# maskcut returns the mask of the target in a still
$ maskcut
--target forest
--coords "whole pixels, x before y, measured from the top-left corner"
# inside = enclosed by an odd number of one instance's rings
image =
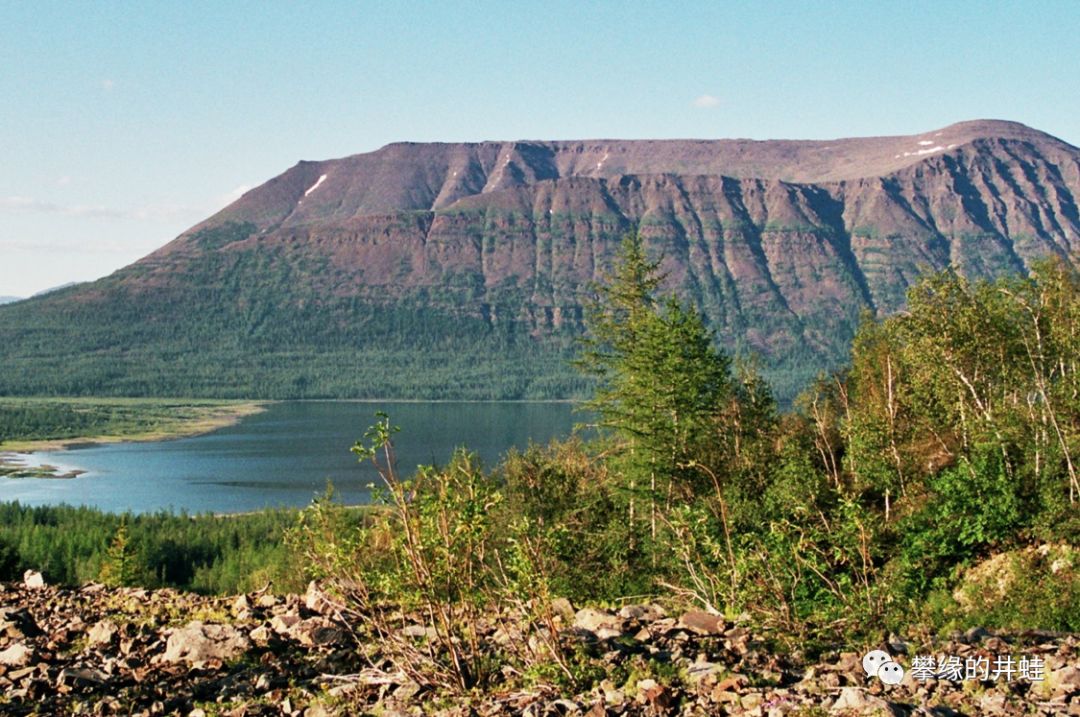
[[[114,585],[178,588],[208,594],[232,594],[264,588],[269,582],[279,591],[304,589],[280,536],[297,521],[296,511],[276,510],[231,516],[172,514],[116,515],[89,508],[64,506],[32,507],[3,502],[0,506],[0,581],[20,580],[24,569],[37,569],[53,584],[79,585],[96,581]]]
[[[399,474],[393,457],[393,417],[380,416],[353,449],[360,460],[374,462],[383,479],[376,507],[358,513],[324,495],[303,511],[238,517],[106,516],[88,510],[5,507],[0,522],[0,562],[10,575],[32,566],[63,582],[96,579],[227,592],[278,579],[283,589],[317,578],[348,603],[362,630],[384,636],[394,610],[423,615],[440,648],[425,658],[402,647],[400,659],[463,689],[499,680],[493,656],[469,637],[481,616],[511,609],[541,642],[557,597],[588,605],[654,600],[750,619],[775,639],[774,648],[813,652],[838,644],[870,644],[890,633],[941,633],[971,627],[1080,631],[1080,466],[1080,278],[1062,262],[1045,261],[1027,275],[973,283],[951,272],[925,276],[909,290],[907,311],[885,319],[865,316],[844,370],[821,376],[784,412],[753,361],[733,360],[720,350],[697,310],[659,291],[662,278],[636,234],[623,241],[618,266],[590,303],[574,367],[596,389],[583,406],[595,419],[600,435],[513,451],[493,470],[482,470],[467,449],[411,475]],[[585,658],[551,644],[530,657],[574,676]]]
[[[526,287],[499,287],[499,304],[489,308],[507,319],[493,323],[475,310],[486,302],[482,277],[462,273],[440,288],[424,287],[389,303],[374,293],[363,298],[330,291],[321,283],[337,280],[327,261],[295,249],[264,247],[257,252],[213,251],[251,235],[255,225],[231,223],[194,233],[191,241],[206,250],[164,284],[156,267],[140,262],[86,287],[71,287],[0,309],[0,363],[0,396],[105,397],[191,397],[254,400],[338,398],[456,400],[581,399],[592,393],[591,381],[570,366],[581,329],[576,321],[537,335],[521,315],[532,311]],[[804,348],[785,358],[762,357],[762,366],[785,406],[818,367],[838,365],[844,357]],[[767,329],[775,318],[755,316],[757,330]],[[849,335],[835,338],[841,346]]]
[[[19,450],[39,442],[62,443],[66,441],[139,440],[157,439],[204,432],[227,424],[237,418],[259,410],[258,403],[248,402],[193,399],[69,398],[40,397],[0,397],[0,450]]]

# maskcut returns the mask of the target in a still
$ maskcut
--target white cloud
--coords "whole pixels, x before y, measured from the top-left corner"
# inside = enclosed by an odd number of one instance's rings
[[[84,218],[107,219],[130,219],[155,222],[180,220],[193,222],[205,217],[208,210],[204,208],[176,205],[149,205],[128,209],[119,209],[98,205],[70,204],[61,204],[24,196],[9,196],[0,198],[0,211],[5,211],[57,215]]]
[[[693,100],[692,105],[699,108],[711,108],[719,106],[721,102],[719,98],[709,94],[703,94]]]
[[[149,221],[187,221],[194,222],[205,218],[208,212],[205,208],[177,205],[163,204],[165,205],[148,205],[125,211],[124,216],[135,219]]]
[[[221,209],[237,200],[245,193],[253,188],[251,185],[242,184],[228,192],[218,196],[214,202],[214,210]]]
[[[74,252],[84,256],[104,254],[119,254],[123,255],[140,254],[150,251],[166,242],[155,239],[146,246],[142,246],[139,240],[96,237],[90,242],[86,236],[79,236],[57,233],[44,238],[21,235],[0,235],[0,248],[5,252],[19,252],[39,257],[43,253],[59,253],[70,254]]]
[[[61,215],[79,217],[110,218],[124,218],[124,212],[102,206],[80,205],[62,205],[29,197],[17,196],[0,197],[0,209],[14,211]]]
[[[15,195],[0,198],[0,212],[62,216],[81,218],[116,220],[130,220],[159,223],[164,222],[193,224],[204,219],[235,201],[253,187],[245,184],[217,196],[198,206],[175,204],[150,204],[129,208],[118,208],[96,205],[59,203],[27,196]],[[70,182],[70,177],[65,176],[56,181],[58,185],[64,186]]]
[[[100,87],[106,92],[110,92],[114,90],[116,86],[115,80],[108,78],[101,80]]]
[[[69,175],[64,175],[59,177],[56,181],[57,186],[66,186],[70,185],[72,181],[72,177]]]

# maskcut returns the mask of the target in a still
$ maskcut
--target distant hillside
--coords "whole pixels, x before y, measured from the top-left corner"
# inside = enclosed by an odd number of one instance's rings
[[[0,296],[0,304],[5,304],[21,300],[22,297],[10,296]]]
[[[36,297],[45,295],[62,289],[77,285],[79,282],[67,282],[60,285],[55,286],[44,289],[32,295]]]
[[[0,309],[0,393],[330,397],[532,398],[572,396],[585,388],[565,363],[581,330],[582,303],[590,283],[604,276],[620,236],[637,225],[667,270],[669,287],[701,308],[729,350],[758,353],[782,396],[789,397],[817,372],[841,364],[861,312],[891,313],[902,307],[905,289],[919,272],[950,266],[974,278],[1024,270],[1039,256],[1072,257],[1080,241],[1080,149],[1017,123],[976,120],[913,136],[810,141],[692,140],[399,144],[337,160],[298,163],[152,254],[100,281],[63,289]]]

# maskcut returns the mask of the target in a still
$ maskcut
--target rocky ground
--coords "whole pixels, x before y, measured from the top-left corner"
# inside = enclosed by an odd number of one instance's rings
[[[760,715],[1080,715],[1080,663],[1078,635],[993,635],[979,629],[944,643],[918,649],[899,640],[883,646],[909,671],[900,684],[886,685],[864,673],[861,652],[837,650],[810,664],[773,654],[751,629],[702,612],[671,615],[655,605],[631,605],[612,611],[558,605],[566,637],[578,642],[609,675],[584,694],[565,694],[544,686],[455,698],[437,695],[392,669],[363,659],[352,631],[314,585],[305,596],[258,594],[213,599],[166,590],[116,589],[91,584],[77,590],[46,586],[38,574],[29,574],[23,583],[0,585],[0,714],[267,715],[384,715],[438,714],[447,717],[520,715]],[[923,651],[969,659],[1009,657],[1042,663],[1042,679],[922,680],[912,677],[912,661]],[[423,628],[411,626],[422,641]]]

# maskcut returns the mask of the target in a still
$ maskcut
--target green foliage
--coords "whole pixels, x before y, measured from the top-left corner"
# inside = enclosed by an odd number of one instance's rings
[[[1046,630],[1077,632],[1080,626],[1080,554],[1066,546],[1048,545],[1046,551],[1028,549],[1002,554],[997,560],[996,570],[984,570],[984,574],[963,578],[956,590],[956,597],[949,600],[943,618],[949,626],[961,629],[977,626],[992,629],[1025,630],[1034,625]]]
[[[557,272],[488,286],[482,272],[447,268],[436,290],[399,281],[389,289],[357,286],[356,276],[294,243],[252,242],[253,224],[225,223],[184,238],[195,251],[173,253],[165,266],[133,265],[99,281],[0,307],[0,396],[186,396],[257,399],[353,398],[456,399],[563,399],[589,396],[592,385],[569,366],[574,339],[582,334],[582,288]],[[797,318],[777,311],[775,303],[740,302],[731,280],[685,287],[684,300],[697,306],[731,354],[747,352],[747,329],[772,337],[761,368],[784,405],[820,371],[841,365],[856,317],[823,315],[829,326],[816,328],[813,342],[803,341],[805,329]],[[505,239],[505,230],[486,230],[482,218],[470,231],[480,250]],[[539,235],[540,244],[565,242],[574,233],[570,224],[556,222],[550,235]],[[595,242],[603,248],[621,230],[615,221],[607,228],[596,227]],[[400,276],[416,269],[406,255],[392,271]],[[413,225],[417,217],[402,213],[400,220]],[[546,312],[560,310],[559,326]]]
[[[581,603],[655,597],[733,615],[746,614],[800,650],[874,642],[920,618],[941,630],[968,625],[1076,630],[1080,592],[1074,547],[1080,528],[1076,457],[1080,441],[1080,280],[1062,265],[1044,264],[1030,277],[974,285],[950,273],[927,277],[911,288],[908,313],[882,321],[865,316],[845,372],[820,377],[787,414],[779,414],[773,392],[755,361],[731,362],[718,350],[700,315],[656,293],[660,279],[639,235],[627,238],[609,284],[598,288],[578,366],[597,390],[589,404],[602,430],[588,443],[579,438],[511,452],[497,468],[487,471],[463,448],[444,466],[428,466],[403,477],[394,462],[392,424],[383,415],[353,450],[374,463],[383,477],[375,506],[363,511],[336,505],[329,493],[300,514],[286,536],[292,559],[278,552],[284,513],[216,520],[178,516],[105,516],[91,511],[0,506],[0,570],[42,569],[54,580],[75,582],[100,574],[117,583],[177,584],[211,591],[280,575],[286,580],[321,579],[344,600],[381,660],[387,659],[418,682],[460,692],[512,682],[516,685],[556,684],[586,690],[604,675],[596,656],[559,638],[566,621],[551,609],[557,596]],[[619,680],[680,678],[640,659]],[[489,640],[477,626],[486,622],[507,639]]]
[[[107,585],[116,586],[130,586],[134,584],[136,579],[136,556],[129,540],[126,517],[122,517],[120,522],[106,552],[99,575],[100,581]]]
[[[18,550],[16,546],[6,539],[0,539],[0,581],[13,581],[18,577],[20,570],[20,558]]]
[[[952,556],[988,545],[995,545],[1012,536],[1019,524],[1021,512],[1016,483],[1006,474],[1001,456],[991,448],[976,452],[974,460],[963,457],[958,466],[943,471],[929,481],[934,496],[923,509],[933,515],[934,524],[929,533],[930,538],[940,541]]]
[[[621,478],[598,456],[608,444],[585,445],[577,439],[547,446],[531,446],[522,452],[512,451],[503,462],[498,475],[504,497],[502,523],[508,527],[524,521],[543,540],[546,572],[553,593],[577,601],[607,600],[615,596],[647,594],[654,589],[653,572],[649,565],[648,543],[642,539],[641,527],[627,522],[627,501]]]
[[[283,531],[295,521],[296,511],[273,511],[222,517],[163,513],[119,516],[88,508],[23,506],[16,503],[0,503],[0,569],[7,565],[13,578],[29,567],[42,572],[51,583],[77,585],[105,577],[118,584],[135,584],[151,587],[171,587],[213,594],[227,594],[258,589],[271,580],[282,589],[302,590],[303,585],[282,539]]]
[[[714,347],[713,338],[697,312],[684,308],[673,295],[659,302],[653,295],[662,277],[657,273],[658,263],[647,260],[641,236],[631,233],[622,244],[619,263],[610,284],[598,287],[598,296],[589,309],[587,319],[589,334],[582,342],[583,349],[577,363],[583,372],[599,380],[595,395],[584,406],[600,416],[600,425],[614,430],[617,436],[627,443],[626,452],[642,469],[672,476],[690,454],[720,403],[731,392],[728,358]]]
[[[576,364],[588,376],[595,378],[598,384],[594,397],[584,405],[600,417],[600,427],[610,430],[615,443],[617,489],[626,497],[625,524],[631,533],[626,538],[631,551],[643,543],[655,568],[658,558],[652,547],[661,544],[661,508],[691,496],[703,477],[693,461],[711,435],[724,402],[733,394],[729,360],[716,346],[699,313],[683,307],[673,295],[659,301],[654,294],[662,278],[658,273],[658,262],[648,260],[641,235],[633,232],[622,241],[618,262],[609,283],[598,287],[596,298],[589,307],[586,322],[589,334],[582,342],[582,352]],[[647,509],[648,541],[639,540],[634,534],[640,509]]]
[[[595,312],[593,337],[583,364],[599,376],[600,390],[592,405],[637,456],[645,453],[649,470],[675,466],[699,472],[710,481],[683,483],[690,489],[675,503],[653,501],[665,538],[647,544],[650,560],[634,567],[677,595],[725,613],[748,611],[790,635],[826,637],[839,632],[857,640],[875,625],[903,625],[913,606],[954,584],[963,565],[1039,535],[1045,539],[1074,538],[1079,497],[1074,456],[1080,445],[1080,379],[1074,359],[1080,352],[1080,281],[1062,265],[1042,264],[1031,278],[972,284],[950,273],[927,277],[911,289],[908,313],[880,322],[865,316],[846,372],[819,380],[799,402],[799,412],[780,418],[751,371],[718,395],[704,373],[685,370],[691,384],[713,398],[712,429],[697,441],[681,444],[655,429],[658,414],[621,408],[623,404],[662,406],[644,387],[621,375],[650,375],[647,385],[663,386],[662,371],[651,374],[641,368],[666,365],[629,360],[650,350],[650,320],[663,327],[664,312],[651,297],[655,266],[646,261],[640,241],[631,239],[611,287],[599,293],[608,309]],[[608,469],[625,480],[644,475],[641,467],[609,449]],[[1056,625],[1066,603],[1074,608],[1076,592],[1071,585],[1044,615]],[[681,460],[661,463],[656,445],[685,447]],[[668,350],[688,336],[664,327]],[[663,435],[663,442],[649,446],[643,435]],[[618,504],[607,520],[619,520]]]
[[[457,292],[475,293],[477,276],[461,276],[461,287],[433,295],[422,286],[392,300],[377,292],[367,296],[340,296],[325,285],[344,280],[323,262],[287,246],[261,246],[254,252],[234,246],[250,235],[252,226],[231,224],[198,233],[192,240],[205,250],[167,279],[143,265],[130,267],[97,282],[75,301],[71,296],[87,288],[62,290],[0,309],[0,396],[189,396],[254,399],[315,398],[537,399],[581,396],[589,387],[567,364],[571,344],[565,332],[555,331],[543,340],[533,339],[530,326],[520,319],[523,300],[512,292],[482,299],[500,319],[495,322],[463,308],[465,301]]]
[[[551,595],[546,575],[543,537],[532,530],[528,520],[517,521],[507,530],[499,530],[502,494],[493,474],[482,471],[474,455],[459,449],[446,467],[421,466],[413,477],[405,479],[398,475],[392,440],[397,430],[383,413],[352,450],[363,461],[372,461],[382,478],[381,491],[376,493],[377,508],[359,528],[342,531],[339,511],[323,500],[304,513],[289,539],[303,557],[311,577],[324,580],[345,599],[367,633],[379,640],[383,656],[418,681],[461,692],[489,685],[509,659],[526,668],[552,660],[566,676],[570,675],[560,644],[553,640],[550,608],[536,597]],[[504,646],[488,642],[478,633],[482,623],[495,617],[522,637]],[[419,621],[424,633],[419,640],[400,629],[410,617]],[[504,615],[507,605],[516,608],[513,615]]]

